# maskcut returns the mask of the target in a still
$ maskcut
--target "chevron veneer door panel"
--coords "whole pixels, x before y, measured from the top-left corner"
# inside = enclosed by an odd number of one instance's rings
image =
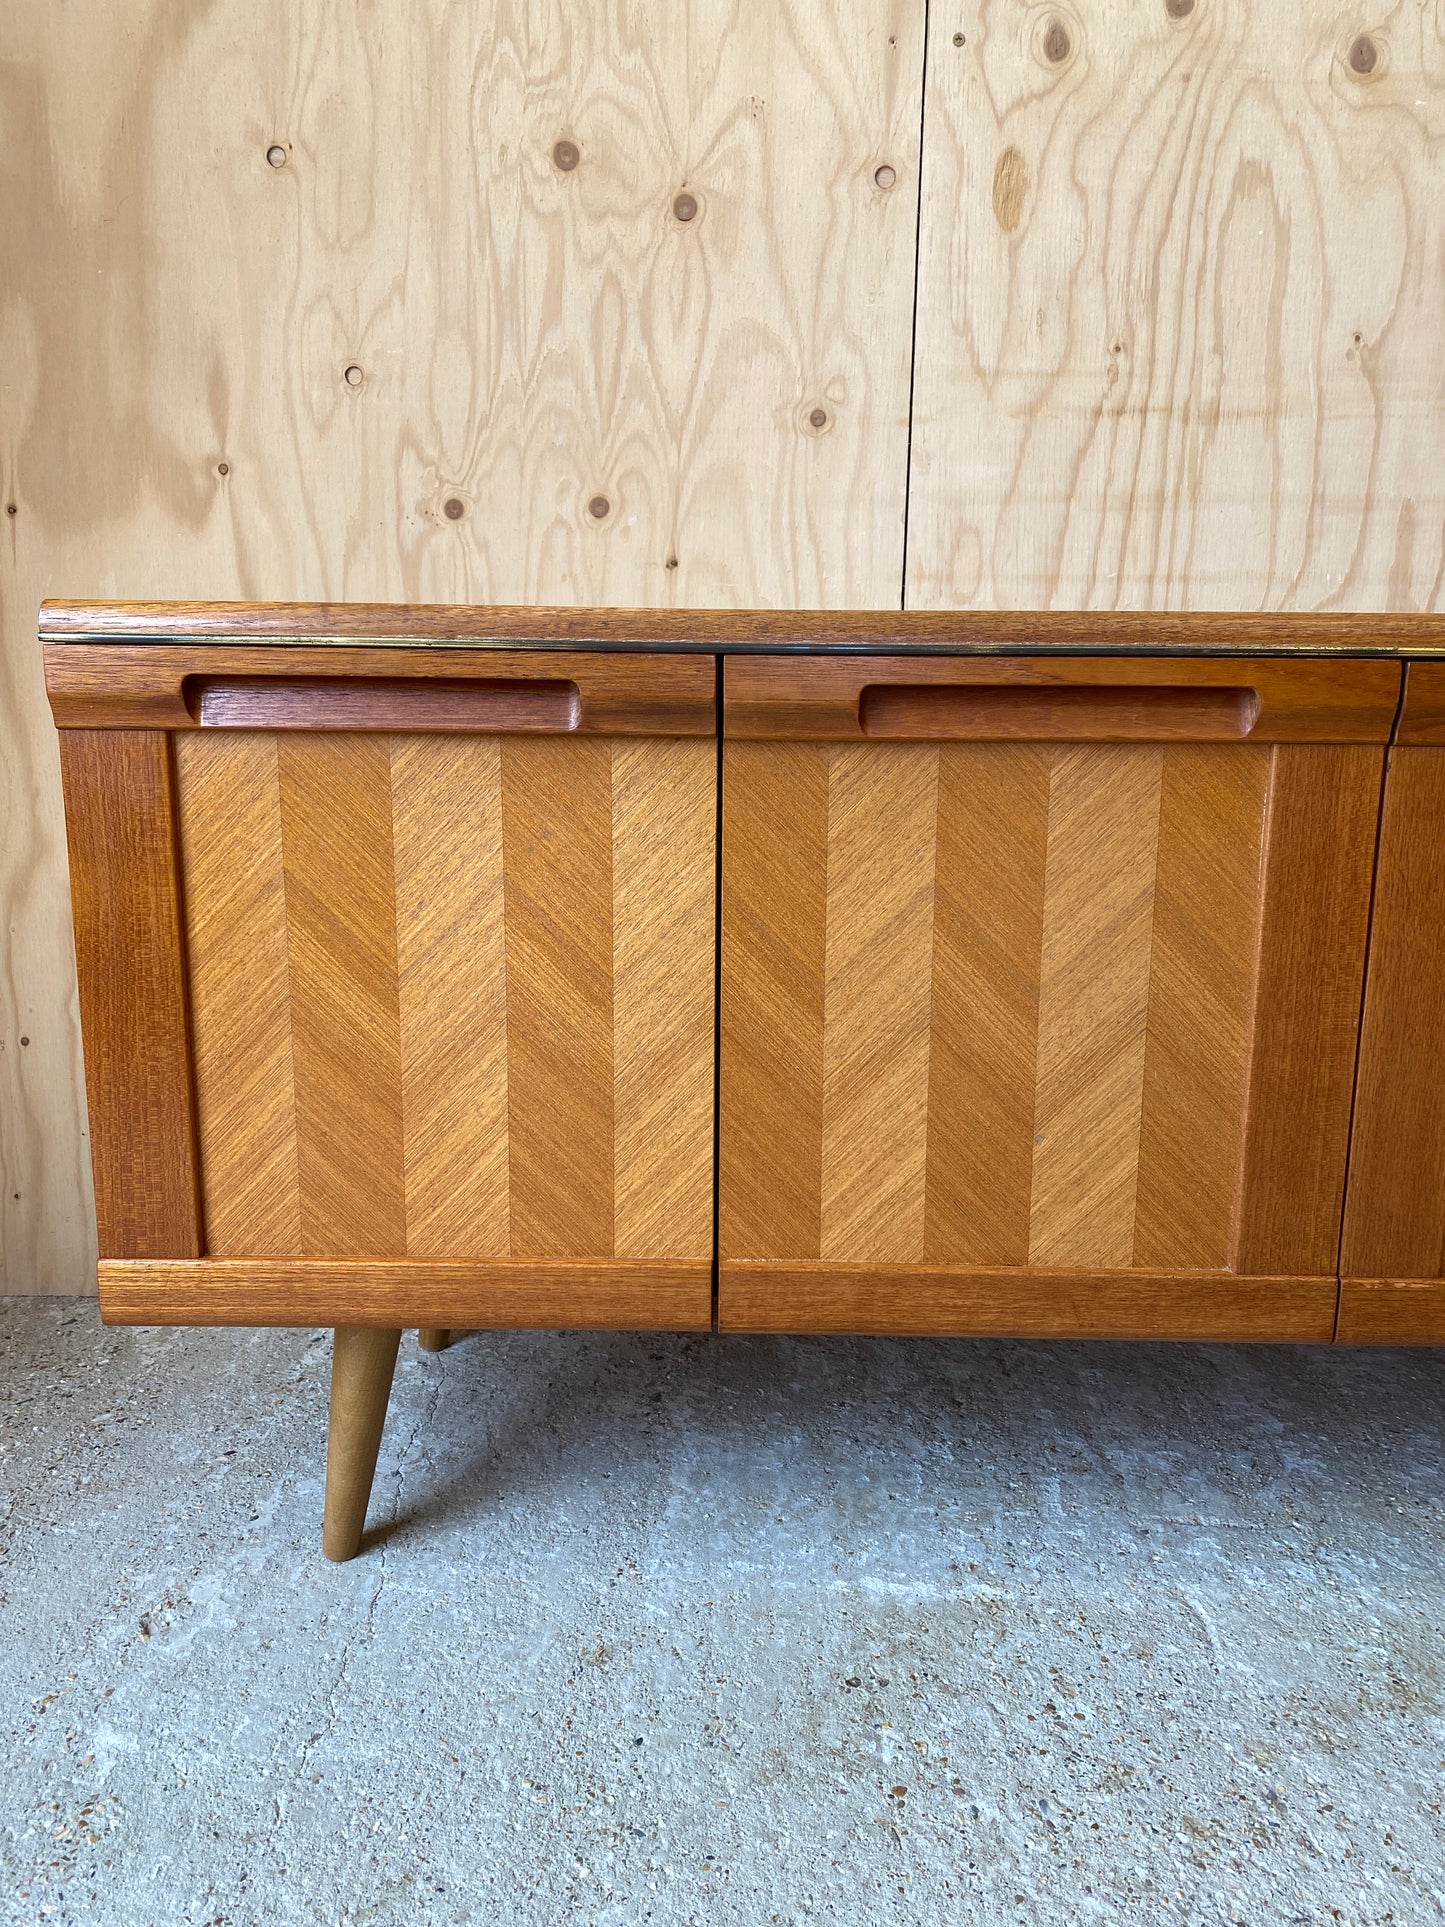
[[[1062,1330],[1329,1338],[1381,752],[1376,746],[1112,741],[900,742],[728,740],[724,754],[719,1323],[734,1329]]]
[[[175,737],[206,1249],[210,1258],[711,1261],[716,749],[709,740],[199,731]]]

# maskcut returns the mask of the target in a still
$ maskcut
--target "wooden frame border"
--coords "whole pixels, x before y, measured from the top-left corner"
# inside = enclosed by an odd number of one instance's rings
[[[1090,1271],[914,1265],[850,1265],[815,1261],[733,1260],[719,1265],[719,1331],[737,1333],[845,1333],[887,1335],[1328,1343],[1334,1339],[1337,1303],[1336,1278],[1246,1277],[1215,1271]]]
[[[99,1249],[106,1258],[194,1257],[204,1249],[173,761],[169,737],[161,731],[73,731],[62,732],[60,743]]]
[[[713,1328],[711,1261],[627,1260],[440,1261],[426,1260],[284,1260],[260,1258],[100,1262],[100,1307],[106,1324],[284,1326],[367,1325],[387,1327],[598,1329],[705,1331]]]
[[[1445,1344],[1445,1279],[1366,1278],[1345,1276],[1341,1282],[1336,1338],[1338,1343],[1402,1346]]]

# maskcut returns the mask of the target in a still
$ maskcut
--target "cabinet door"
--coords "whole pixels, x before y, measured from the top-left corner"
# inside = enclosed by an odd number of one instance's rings
[[[1041,657],[729,659],[725,675],[719,1319],[724,1329],[1054,1333],[1328,1339],[1333,1335],[1340,1216],[1382,760],[1400,689],[1398,665],[1363,661]]]
[[[81,870],[93,874],[124,801],[106,792],[115,754],[149,742],[157,774],[150,811],[159,820],[150,867],[178,862],[179,1011],[188,1015],[199,1186],[198,1256],[153,1230],[138,1247],[103,1221],[101,1267],[106,1314],[174,1321],[706,1325],[711,1321],[716,789],[715,666],[710,659],[220,648],[66,651],[71,679],[83,654],[125,691],[121,719],[158,722],[159,731],[66,729],[71,832]],[[87,1050],[105,1079],[101,977],[124,977],[122,878],[81,893],[94,926],[82,942]],[[132,1196],[148,1151],[123,1088],[97,1123],[97,1159],[115,1172],[105,1195]]]
[[[1373,915],[1341,1264],[1340,1338],[1348,1342],[1445,1343],[1445,929],[1445,664],[1411,664],[1396,745],[1389,754]]]

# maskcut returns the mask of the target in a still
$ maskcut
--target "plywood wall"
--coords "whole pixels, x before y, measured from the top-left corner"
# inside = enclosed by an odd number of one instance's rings
[[[1445,477],[1445,35],[1439,12],[1410,6],[1367,20],[1329,0],[1104,0],[1044,7],[1019,0],[475,0],[11,2],[0,15],[0,1252],[5,1290],[88,1288],[92,1237],[56,761],[34,646],[34,609],[44,594],[836,606],[957,605],[1438,607]]]

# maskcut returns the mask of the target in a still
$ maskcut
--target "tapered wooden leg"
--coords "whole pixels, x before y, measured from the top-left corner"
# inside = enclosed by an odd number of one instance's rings
[[[331,1561],[346,1561],[355,1556],[359,1548],[380,1444],[401,1333],[399,1329],[346,1326],[335,1328],[323,1532],[323,1552]]]
[[[444,1351],[452,1342],[452,1332],[445,1328],[421,1328],[418,1332],[419,1347],[425,1351],[434,1353]]]

